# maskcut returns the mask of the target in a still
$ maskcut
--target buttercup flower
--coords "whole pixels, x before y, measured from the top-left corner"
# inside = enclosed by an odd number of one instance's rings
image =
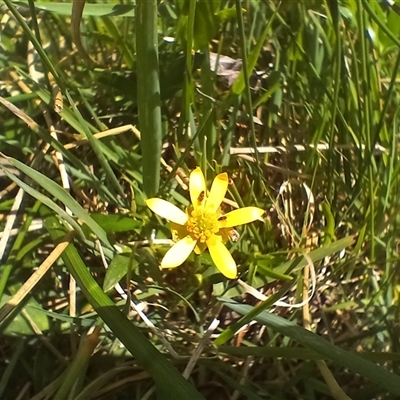
[[[234,210],[222,216],[220,207],[228,188],[228,176],[226,172],[217,175],[212,184],[211,190],[207,193],[205,179],[201,170],[198,166],[190,175],[189,185],[190,197],[192,205],[187,208],[185,213],[170,202],[157,198],[151,198],[146,201],[147,206],[155,213],[171,222],[171,230],[175,243],[166,253],[161,263],[161,268],[173,268],[182,264],[193,250],[197,255],[201,253],[208,247],[212,259],[222,274],[231,279],[235,278],[237,274],[237,266],[232,256],[225,245],[229,239],[237,240],[237,233],[234,229],[235,226],[246,224],[261,218],[264,213],[262,209],[255,207],[246,207]]]

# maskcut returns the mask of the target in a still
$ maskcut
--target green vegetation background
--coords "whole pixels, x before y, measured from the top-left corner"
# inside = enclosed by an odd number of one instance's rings
[[[400,5],[394,2],[361,0],[238,1],[140,0],[82,2],[26,1],[0,1],[0,146],[1,156],[0,199],[2,235],[0,239],[0,398],[9,399],[349,399],[395,399],[400,397],[399,306],[399,129]],[[253,205],[266,209],[266,220],[238,230],[241,238],[229,246],[239,268],[240,281],[223,278],[206,253],[171,271],[160,271],[159,264],[168,247],[170,234],[167,223],[148,211],[143,200],[155,194],[183,208],[188,205],[187,176],[199,164],[210,182],[218,172],[227,171],[231,178],[227,207]],[[283,302],[303,307],[284,307]]]

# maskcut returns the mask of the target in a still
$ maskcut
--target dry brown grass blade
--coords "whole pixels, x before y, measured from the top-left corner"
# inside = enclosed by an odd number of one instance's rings
[[[4,320],[14,308],[18,306],[18,304],[24,300],[25,298],[42,278],[45,274],[57,260],[72,240],[73,235],[73,231],[69,231],[65,236],[50,254],[39,267],[21,287],[17,292],[12,298],[0,308],[0,322]]]
[[[0,103],[4,105],[7,108],[16,116],[26,123],[30,129],[35,130],[39,128],[37,123],[30,117],[24,112],[14,105],[7,100],[0,96]]]
[[[83,12],[86,0],[74,0],[72,5],[71,26],[71,33],[72,39],[76,46],[79,54],[81,55],[83,59],[97,65],[96,61],[92,59],[86,51],[81,41],[80,28]]]

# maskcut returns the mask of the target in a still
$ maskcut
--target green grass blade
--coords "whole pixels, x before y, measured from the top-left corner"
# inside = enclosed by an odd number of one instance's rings
[[[135,17],[135,11],[132,5],[124,4],[94,4],[86,3],[83,12],[83,17],[100,17],[104,16],[111,17],[109,16]],[[44,11],[46,11],[65,16],[71,17],[73,3],[67,3],[52,1],[50,2],[35,2],[35,8]],[[21,0],[17,2],[19,7],[28,9],[27,0]],[[4,2],[0,0],[0,4]]]
[[[189,382],[185,380],[173,366],[169,362],[149,341],[133,323],[121,312],[104,292],[93,278],[74,245],[70,244],[63,253],[62,257],[69,271],[73,276],[87,299],[101,318],[143,367],[151,375],[161,392],[169,393],[170,398],[185,400],[188,399],[204,399],[194,388]],[[45,224],[53,240],[56,241],[65,234],[65,230],[54,216],[49,215],[49,211],[42,207],[41,212],[42,216],[45,220]]]
[[[35,182],[60,201],[73,212],[74,215],[88,225],[90,228],[106,246],[111,247],[110,243],[105,232],[73,198],[70,194],[65,191],[62,187],[41,173],[13,158],[9,158],[10,163],[33,180]],[[75,220],[56,204],[42,194],[20,180],[12,174],[4,167],[0,165],[0,168],[3,169],[6,174],[29,194],[41,201],[56,212],[80,233],[84,236],[80,227]]]
[[[18,369],[19,359],[25,344],[25,340],[21,339],[20,340],[16,350],[11,358],[7,364],[6,368],[3,370],[1,379],[0,380],[0,396],[2,397],[6,389],[13,372],[14,371]]]
[[[14,243],[13,244],[12,249],[8,258],[3,264],[0,276],[0,302],[7,286],[7,283],[12,270],[18,257],[18,253],[22,246],[25,240],[28,233],[28,229],[32,222],[34,217],[38,211],[41,205],[41,201],[36,201],[26,219],[22,228],[19,232]]]
[[[256,321],[273,329],[285,336],[287,336],[306,347],[313,350],[345,367],[350,369],[368,379],[387,390],[393,394],[400,395],[400,377],[378,366],[373,363],[347,351],[343,350],[327,341],[314,333],[307,330],[290,321],[276,315],[264,311],[254,318]],[[243,315],[252,312],[254,307],[247,305],[240,304],[230,301],[223,301],[226,306]]]
[[[272,295],[266,300],[262,302],[257,306],[251,309],[251,311],[242,317],[237,321],[233,323],[221,333],[215,341],[214,344],[218,346],[224,344],[235,335],[236,332],[244,325],[249,323],[259,315],[263,310],[271,308],[274,304],[274,303],[278,301],[293,287],[294,283],[290,282],[284,285],[280,290]]]
[[[160,100],[160,91],[158,57],[157,14],[157,0],[137,0],[136,34],[137,58],[137,75],[139,123],[141,134],[142,162],[143,170],[143,183],[144,191],[148,197],[154,196],[158,192],[160,180],[160,165],[162,134]]]
[[[30,28],[26,21],[18,11],[15,5],[12,1],[8,0],[4,0],[4,2],[7,6],[11,12],[20,24],[31,41],[41,58],[43,62],[46,66],[49,72],[51,72],[57,82],[61,86],[63,86],[63,82],[60,78],[60,76],[57,70],[49,57],[39,41],[35,36],[33,31]]]
[[[77,118],[84,130],[86,136],[92,148],[104,170],[110,183],[123,199],[124,197],[124,191],[115,175],[102,151],[97,139],[93,135],[90,129],[86,126],[86,122],[77,108],[68,92],[66,90],[66,94],[72,108]]]
[[[336,241],[322,246],[308,253],[308,255],[314,263],[323,259],[323,258],[339,252],[348,247],[354,244],[354,237],[348,236]],[[276,272],[283,273],[295,272],[302,268],[309,263],[307,261],[304,257],[299,257],[294,260],[286,262],[275,269]]]

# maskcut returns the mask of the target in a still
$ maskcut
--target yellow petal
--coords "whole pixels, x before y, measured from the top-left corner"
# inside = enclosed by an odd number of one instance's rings
[[[189,234],[185,226],[177,224],[173,222],[170,223],[170,228],[172,235],[172,240],[175,242],[177,242],[188,235]]]
[[[162,199],[156,198],[152,198],[147,200],[146,199],[146,204],[152,211],[160,216],[178,224],[183,226],[187,222],[188,218],[187,214],[171,203]]]
[[[193,250],[196,245],[197,241],[188,236],[187,236],[176,243],[168,250],[163,259],[161,263],[161,268],[173,268],[178,266],[182,264],[188,257]]]
[[[222,241],[214,236],[210,238],[207,242],[211,257],[219,271],[228,278],[232,279],[236,278],[237,274],[237,267],[235,262],[231,254],[222,242]]]
[[[227,173],[222,173],[217,175],[214,180],[208,197],[206,207],[210,209],[212,212],[216,212],[220,206],[224,198],[227,191],[228,183],[229,181]]]
[[[230,212],[224,215],[225,219],[221,222],[221,226],[225,228],[234,227],[240,225],[246,224],[252,222],[256,220],[260,220],[265,211],[259,208],[255,207],[245,207]]]
[[[206,188],[205,179],[202,170],[198,167],[190,173],[190,177],[189,186],[191,202],[192,202],[194,209],[201,205],[206,193]]]

